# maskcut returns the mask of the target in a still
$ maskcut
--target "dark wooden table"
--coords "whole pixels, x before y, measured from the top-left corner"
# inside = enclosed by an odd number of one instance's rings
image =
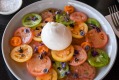
[[[105,16],[109,14],[107,7],[108,9],[108,6],[114,5],[112,4],[116,4],[118,7],[119,9],[119,3],[115,0],[77,0],[83,2],[95,8],[96,9]],[[6,66],[2,56],[1,47],[0,45],[0,80],[16,80],[16,78],[11,74]],[[119,80],[119,74],[118,76],[119,72],[119,54],[116,55],[118,56],[117,57],[114,65],[110,71],[105,77],[103,80]],[[0,15],[0,42],[2,39],[2,35],[6,26],[11,18],[16,14],[14,12],[14,14],[6,16],[2,15]],[[30,4],[39,0],[23,0],[23,4],[21,8],[21,9]],[[119,40],[117,37],[117,39],[119,45]],[[119,48],[118,50],[117,54],[118,52],[119,52]]]

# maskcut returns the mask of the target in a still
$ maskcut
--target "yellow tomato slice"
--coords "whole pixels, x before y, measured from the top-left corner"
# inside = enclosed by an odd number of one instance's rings
[[[88,27],[86,23],[79,23],[75,25],[73,31],[72,32],[72,36],[75,38],[81,38],[85,36],[88,31]]]
[[[41,30],[34,30],[34,35],[33,39],[34,41],[38,41],[41,42],[42,41],[41,38]]]
[[[64,62],[69,61],[73,56],[74,52],[74,48],[71,44],[69,47],[63,50],[59,51],[52,50],[51,53],[52,56],[54,60]]]
[[[32,47],[26,44],[25,44],[18,46],[14,48],[11,52],[11,54],[10,54],[12,59],[17,62],[24,62],[28,60],[32,57],[33,51]]]
[[[47,74],[40,76],[36,77],[36,80],[57,80],[57,73],[54,69],[50,69],[50,70]]]

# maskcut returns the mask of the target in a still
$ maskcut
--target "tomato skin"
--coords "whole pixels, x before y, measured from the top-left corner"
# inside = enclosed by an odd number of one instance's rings
[[[100,32],[96,32],[98,31],[95,29],[93,29],[89,31],[86,36],[86,41],[90,43],[92,46],[92,47],[97,48],[103,48],[107,45],[108,41],[108,37],[106,33],[105,32],[101,30]]]
[[[85,50],[81,47],[76,45],[74,45],[74,54],[75,54],[72,59],[71,59],[69,64],[73,66],[77,66],[83,64],[87,59],[87,54]],[[76,60],[77,59],[79,60]]]
[[[75,12],[70,15],[70,19],[76,22],[80,22],[78,23],[83,22],[87,21],[87,15],[85,13],[81,12]]]
[[[26,27],[21,27],[19,28],[15,31],[14,36],[16,36],[21,37],[22,41],[22,44],[29,44],[32,40],[34,35],[31,29]]]
[[[40,76],[46,74],[47,72],[44,72],[44,69],[47,69],[48,72],[49,70],[51,67],[51,61],[49,57],[47,56],[43,56],[43,58],[38,54],[34,54],[30,60],[29,61],[28,60],[26,64],[28,72],[32,74],[32,75],[38,77],[36,76]]]

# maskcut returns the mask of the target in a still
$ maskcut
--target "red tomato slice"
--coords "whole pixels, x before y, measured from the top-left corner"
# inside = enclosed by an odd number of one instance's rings
[[[95,74],[96,76],[96,71],[95,67],[90,66],[89,63],[86,62],[81,65],[77,66],[72,66],[70,67],[71,73],[69,76],[67,76],[65,80],[94,80]]]
[[[89,31],[86,36],[86,42],[87,40],[90,44],[91,42],[92,47],[97,48],[101,48],[105,47],[108,42],[108,38],[107,34],[103,31],[102,30],[99,32],[98,33],[96,29],[93,29]]]
[[[22,44],[28,44],[32,41],[33,37],[33,33],[30,28],[25,27],[21,27],[19,28],[15,31],[14,36],[18,36],[21,37],[22,41]]]
[[[34,76],[38,76],[48,73],[48,72],[51,67],[51,61],[49,57],[47,56],[42,56],[42,58],[40,54],[34,54],[32,58],[28,61],[26,65],[27,65],[27,68],[30,73]]]
[[[75,45],[74,48],[74,56],[71,60],[69,64],[73,66],[77,66],[80,65],[86,61],[87,57],[87,53],[86,52],[82,47]]]
[[[87,15],[85,13],[81,12],[75,12],[70,15],[70,19],[76,22],[85,22],[87,19]]]

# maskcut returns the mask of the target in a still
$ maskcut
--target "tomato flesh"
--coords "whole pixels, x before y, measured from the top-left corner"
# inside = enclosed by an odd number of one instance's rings
[[[22,44],[28,44],[32,41],[33,37],[33,33],[30,28],[25,27],[21,27],[19,28],[15,31],[14,36],[16,36],[21,37],[22,41]]]
[[[86,61],[87,57],[87,54],[85,50],[79,46],[75,45],[74,48],[74,57],[71,59],[69,64],[73,66],[77,66],[82,64]]]
[[[31,58],[33,53],[32,47],[28,45],[24,44],[25,45],[21,45],[16,47],[12,50],[10,55],[13,60],[17,62],[25,62]]]
[[[35,13],[28,13],[30,14],[26,14],[23,18],[22,20],[22,24],[26,27],[34,27],[38,25],[41,21],[42,19],[40,15]]]
[[[26,65],[27,65],[27,68],[30,73],[34,76],[38,76],[46,74],[49,70],[51,67],[51,61],[49,57],[47,56],[43,56],[43,58],[40,58],[42,57],[38,54],[34,54],[32,58],[28,61]],[[47,72],[43,72],[46,71],[47,71]]]
[[[95,67],[101,67],[105,66],[109,63],[109,59],[108,54],[104,51],[100,49],[94,49],[96,50],[93,49],[89,51],[88,54],[88,61],[90,64],[91,65]]]
[[[86,41],[90,43],[92,46],[92,47],[97,48],[101,48],[105,47],[108,41],[108,37],[106,33],[105,32],[101,30],[100,32],[96,32],[98,31],[95,29],[93,29],[89,31],[86,36]]]
[[[59,51],[52,50],[51,53],[52,56],[54,60],[58,61],[63,62],[69,61],[73,56],[74,52],[74,49],[72,45],[69,46],[69,47],[63,50]]]

